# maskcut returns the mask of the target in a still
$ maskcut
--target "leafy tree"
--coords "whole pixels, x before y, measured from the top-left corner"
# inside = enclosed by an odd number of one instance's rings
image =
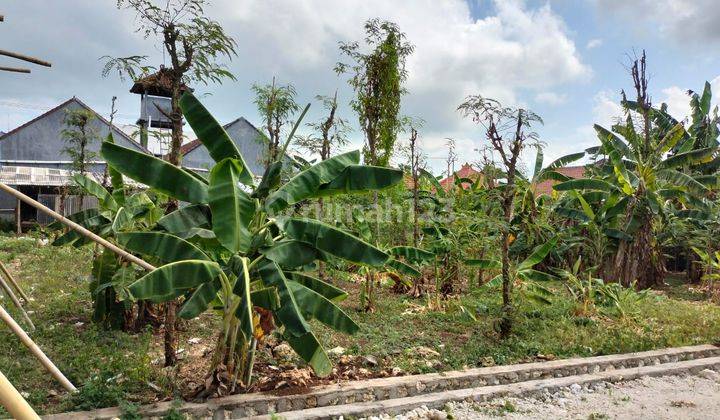
[[[283,339],[321,376],[331,373],[331,362],[307,321],[314,319],[341,332],[354,333],[359,327],[334,303],[346,297],[345,292],[310,275],[308,271],[318,261],[330,257],[369,267],[382,267],[395,261],[389,254],[338,228],[313,219],[282,215],[299,202],[319,197],[366,192],[389,187],[401,181],[403,172],[394,169],[359,165],[360,153],[355,151],[338,155],[300,172],[286,182],[281,181],[283,158],[270,164],[260,183],[255,184],[242,156],[226,132],[191,93],[185,93],[181,101],[184,115],[216,163],[207,180],[156,158],[105,141],[100,152],[106,160],[125,175],[189,205],[164,216],[158,223],[162,230],[153,232],[125,232],[118,236],[118,243],[160,266],[129,286],[128,291],[133,298],[160,302],[183,298],[179,317],[193,318],[212,307],[220,313],[222,326],[207,383],[213,385],[208,392],[221,385],[230,390],[234,389],[236,377],[247,387],[251,382],[255,351],[259,341],[276,328],[282,328]],[[298,121],[288,136],[292,140]]]
[[[530,131],[532,124],[537,122],[542,123],[542,119],[536,114],[531,111],[520,108],[516,109],[502,106],[498,101],[477,95],[467,97],[458,109],[464,116],[470,117],[484,128],[485,135],[491,146],[499,155],[506,174],[506,181],[502,188],[502,198],[503,220],[501,244],[502,295],[503,299],[502,317],[500,324],[500,333],[504,337],[511,333],[513,308],[512,301],[512,290],[514,278],[511,274],[511,263],[509,249],[512,242],[512,222],[517,192],[515,183],[518,175],[518,159],[523,149],[531,145],[537,145],[537,134]]]
[[[348,141],[348,135],[351,130],[348,121],[337,115],[337,91],[333,97],[318,95],[315,100],[320,101],[327,116],[323,117],[320,121],[306,124],[313,132],[304,136],[297,136],[295,143],[296,145],[314,155],[318,155],[322,161],[329,159],[333,151],[347,145]]]
[[[686,218],[692,216],[694,210],[702,210],[708,208],[707,197],[717,185],[717,175],[696,175],[713,162],[717,150],[715,146],[697,148],[681,123],[666,117],[665,106],[657,110],[651,106],[647,92],[646,61],[644,54],[634,62],[631,71],[637,98],[636,102],[628,100],[623,92],[622,104],[626,112],[626,120],[608,129],[595,125],[601,145],[589,151],[597,154],[598,164],[591,167],[591,177],[566,181],[554,186],[557,191],[578,191],[602,203],[605,222],[615,224],[612,229],[605,229],[605,233],[618,243],[616,252],[612,259],[611,278],[625,286],[635,285],[645,288],[661,283],[665,274],[663,249],[658,240],[658,230],[671,215]]]
[[[158,76],[169,81],[171,94],[171,112],[168,116],[172,123],[172,141],[168,158],[172,164],[178,165],[181,159],[180,150],[182,143],[182,114],[179,103],[183,85],[217,83],[227,78],[236,80],[224,64],[219,64],[218,60],[224,57],[230,59],[236,55],[236,42],[226,34],[220,24],[204,15],[204,10],[207,0],[117,0],[117,7],[133,10],[137,15],[138,26],[136,30],[146,38],[157,38],[161,47],[168,56],[170,63],[168,67],[159,67]],[[106,63],[103,70],[103,77],[115,71],[123,78],[128,75],[133,81],[156,69],[146,64],[147,56],[133,55],[133,56],[113,58],[106,56]]]
[[[168,161],[174,165],[181,165],[181,146],[183,142],[183,130],[182,113],[179,102],[185,86],[197,83],[217,83],[226,78],[235,79],[225,65],[217,63],[220,58],[231,59],[236,53],[236,42],[226,34],[219,23],[204,16],[204,10],[207,0],[117,0],[117,7],[133,10],[137,15],[138,26],[136,31],[142,33],[146,39],[152,37],[157,39],[170,60],[170,67],[161,66],[157,73],[158,80],[167,81],[171,96],[171,112],[167,116],[172,122],[172,135]],[[102,73],[104,77],[115,70],[121,78],[128,76],[134,80],[155,69],[146,63],[147,56],[133,55],[133,56],[113,58],[105,56],[106,62]],[[169,302],[166,306],[165,335],[165,365],[170,366],[175,364],[177,340],[175,329],[175,302]],[[171,200],[168,204],[168,212],[179,207],[177,201]]]
[[[99,140],[99,135],[93,124],[95,117],[94,113],[85,109],[79,109],[75,110],[67,110],[64,119],[64,126],[60,134],[67,146],[61,150],[65,154],[71,159],[71,169],[83,175],[87,174],[89,163],[98,155],[88,149]]]
[[[414,51],[414,46],[406,41],[406,37],[395,23],[372,18],[365,23],[366,38],[364,48],[357,42],[340,42],[340,52],[348,57],[353,63],[338,63],[335,69],[338,74],[347,73],[351,75],[348,82],[355,92],[356,98],[350,104],[358,114],[359,124],[365,135],[364,161],[369,165],[387,166],[393,153],[397,135],[402,126],[402,120],[399,116],[402,95],[407,93],[403,85],[408,76],[405,66],[406,59]]]
[[[291,84],[277,86],[274,77],[271,84],[263,85],[254,84],[252,88],[256,96],[254,101],[261,116],[268,138],[268,147],[266,159],[266,165],[268,165],[277,159],[280,152],[280,144],[283,127],[291,123],[292,116],[300,109],[295,100],[296,94],[295,87]]]

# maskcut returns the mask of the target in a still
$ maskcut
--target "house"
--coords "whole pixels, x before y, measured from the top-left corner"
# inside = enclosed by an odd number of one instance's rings
[[[250,170],[256,176],[262,176],[265,166],[264,162],[267,150],[267,141],[264,135],[252,124],[243,117],[239,117],[233,121],[223,126],[226,131],[238,148]],[[211,158],[207,148],[197,139],[183,145],[181,149],[182,159],[182,165],[198,172],[206,172],[214,165],[215,161]]]
[[[440,185],[447,191],[451,189],[455,184],[455,178],[462,179],[464,178],[469,179],[475,182],[480,181],[481,183],[484,177],[482,172],[475,169],[467,162],[462,165],[461,169],[453,173],[453,175],[439,181]],[[464,190],[468,188],[472,185],[467,182],[463,182],[461,185]]]
[[[555,169],[555,171],[569,178],[573,179],[584,178],[586,171],[586,166],[570,166],[568,167],[563,167]],[[548,179],[539,183],[534,186],[534,190],[536,197],[544,194],[548,195],[552,195],[553,190],[553,186],[559,182],[559,181]]]
[[[76,97],[72,97],[57,106],[37,117],[0,136],[0,166],[11,166],[36,167],[69,170],[71,166],[71,159],[62,152],[67,146],[61,135],[61,131],[65,128],[64,120],[67,111],[82,109],[92,112],[96,117],[90,124],[90,128],[98,135],[98,141],[91,143],[88,148],[89,152],[98,153],[102,140],[106,138],[111,129],[108,121]],[[143,147],[118,128],[112,126],[112,131],[115,142],[120,145],[146,153],[150,152]],[[105,163],[98,158],[91,163],[91,172],[98,173],[104,173]]]
[[[108,121],[76,97],[72,97],[46,112],[8,132],[0,135],[0,180],[57,211],[62,209],[66,216],[83,208],[95,207],[97,203],[92,197],[86,197],[81,204],[78,197],[67,197],[65,203],[60,204],[61,188],[71,182],[71,160],[62,150],[68,146],[60,133],[65,127],[64,119],[68,111],[84,109],[92,113],[95,117],[89,124],[89,129],[97,135],[97,140],[88,145],[88,151],[98,154],[102,141],[111,131],[116,144],[145,153],[150,152]],[[27,225],[36,222],[44,224],[50,221],[43,213],[3,192],[0,192],[0,218],[7,220],[14,220],[19,229],[23,222]],[[89,175],[101,182],[106,165],[98,155],[89,164]]]

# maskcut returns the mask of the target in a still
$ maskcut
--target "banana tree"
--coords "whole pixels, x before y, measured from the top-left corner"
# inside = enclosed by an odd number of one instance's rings
[[[595,124],[601,145],[592,151],[607,158],[598,162],[591,170],[590,177],[565,181],[554,186],[555,191],[573,191],[576,198],[591,192],[596,193],[601,199],[606,215],[619,218],[619,229],[608,230],[609,236],[619,241],[612,268],[614,279],[627,287],[636,280],[639,287],[645,288],[662,281],[664,274],[662,253],[654,239],[653,230],[659,219],[665,217],[667,212],[674,208],[690,209],[704,207],[703,199],[717,183],[716,175],[699,177],[687,173],[684,169],[688,167],[698,167],[711,161],[716,151],[714,147],[684,150],[672,155],[666,155],[686,134],[681,122],[666,130],[637,131],[627,104],[628,117],[624,123],[613,126],[612,131]],[[592,208],[585,205],[578,199],[585,215],[591,218]]]
[[[234,387],[237,377],[244,386],[250,384],[256,344],[274,328],[282,328],[282,338],[321,376],[331,373],[331,362],[309,323],[312,318],[340,332],[353,334],[359,327],[336,303],[348,296],[344,291],[311,275],[307,268],[317,261],[338,258],[363,266],[378,268],[386,266],[392,259],[388,253],[337,227],[313,219],[291,216],[293,206],[308,200],[334,195],[360,193],[387,188],[402,180],[402,172],[396,169],[359,165],[360,151],[347,152],[316,164],[286,180],[282,178],[283,160],[271,163],[257,183],[233,141],[206,109],[191,93],[185,93],[180,104],[186,119],[215,162],[207,179],[158,159],[111,143],[103,143],[101,155],[123,174],[160,192],[187,204],[157,221],[160,230],[152,232],[122,232],[117,239],[124,247],[162,265],[128,286],[128,293],[135,298],[162,302],[180,297],[184,299],[178,315],[183,318],[193,318],[212,307],[219,312],[222,326],[210,372],[217,386],[223,377]]]
[[[546,304],[551,303],[550,299],[553,295],[553,292],[541,283],[555,279],[554,275],[535,269],[535,267],[542,262],[557,245],[558,238],[554,237],[547,242],[534,248],[527,258],[519,262],[513,263],[508,269],[511,280],[511,292],[517,286],[525,298],[541,303]],[[473,266],[485,270],[502,270],[502,264],[500,260],[492,259],[468,259],[463,262],[469,266]],[[486,288],[498,287],[503,284],[503,274],[498,274],[482,286]]]
[[[99,207],[84,210],[69,216],[71,220],[105,238],[112,239],[123,231],[151,230],[163,214],[164,196],[140,191],[129,195],[121,176],[111,172],[115,188],[112,193],[91,178],[79,173],[72,176],[73,183],[87,195],[97,197]],[[90,290],[93,302],[93,320],[109,328],[119,328],[126,330],[142,328],[147,320],[152,319],[152,314],[145,302],[140,302],[136,312],[125,291],[127,286],[136,280],[137,272],[129,263],[108,250],[104,250],[94,253],[91,273]],[[87,245],[91,241],[72,230],[56,239],[51,245],[57,246],[70,245],[76,247]],[[51,226],[60,226],[58,221]],[[106,141],[112,141],[111,137]]]

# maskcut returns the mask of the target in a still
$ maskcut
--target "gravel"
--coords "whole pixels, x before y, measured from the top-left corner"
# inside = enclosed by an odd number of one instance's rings
[[[463,402],[451,403],[442,410],[429,409],[423,406],[397,416],[383,415],[370,417],[365,420],[476,419],[489,419],[502,417],[513,419],[630,419],[635,420],[643,418],[662,419],[717,419],[720,412],[720,374],[713,371],[702,371],[699,376],[682,376],[648,377],[620,383],[600,383],[583,386],[576,384],[554,392],[545,391],[541,394],[522,398],[500,398],[482,403]]]

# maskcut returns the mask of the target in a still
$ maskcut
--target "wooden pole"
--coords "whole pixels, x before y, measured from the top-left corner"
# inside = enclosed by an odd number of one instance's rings
[[[6,56],[39,65],[51,68],[52,64],[46,61],[33,57],[29,56],[4,50],[0,50],[0,55]]]
[[[22,342],[50,373],[56,380],[58,380],[65,389],[70,392],[78,392],[75,387],[62,373],[32,340],[27,334],[7,312],[0,304],[0,319],[8,325],[14,334],[18,336]]]
[[[22,234],[21,215],[21,203],[20,199],[17,199],[16,209],[15,210],[16,228],[16,232],[17,236]]]
[[[19,73],[31,73],[31,69],[21,68],[10,67],[0,66],[0,71],[14,72]]]
[[[26,323],[28,324],[30,331],[34,331],[35,327],[24,308],[23,308],[21,303],[10,287],[0,275],[0,286],[4,291],[7,296],[11,299],[14,304],[20,311]]]
[[[16,280],[14,278],[7,269],[4,264],[0,260],[0,269],[16,290],[25,301],[25,302],[29,302],[29,298],[28,297],[20,287]]]
[[[16,190],[1,182],[0,183],[0,190],[4,191],[12,195],[18,199],[26,203],[47,214],[86,237],[108,249],[129,261],[134,263],[143,268],[150,271],[155,270],[156,267],[128,252],[123,250],[115,245],[78,224],[70,220],[26,195]]]
[[[17,390],[4,375],[0,370],[0,405],[2,405],[14,419],[23,420],[39,420],[40,418]]]

